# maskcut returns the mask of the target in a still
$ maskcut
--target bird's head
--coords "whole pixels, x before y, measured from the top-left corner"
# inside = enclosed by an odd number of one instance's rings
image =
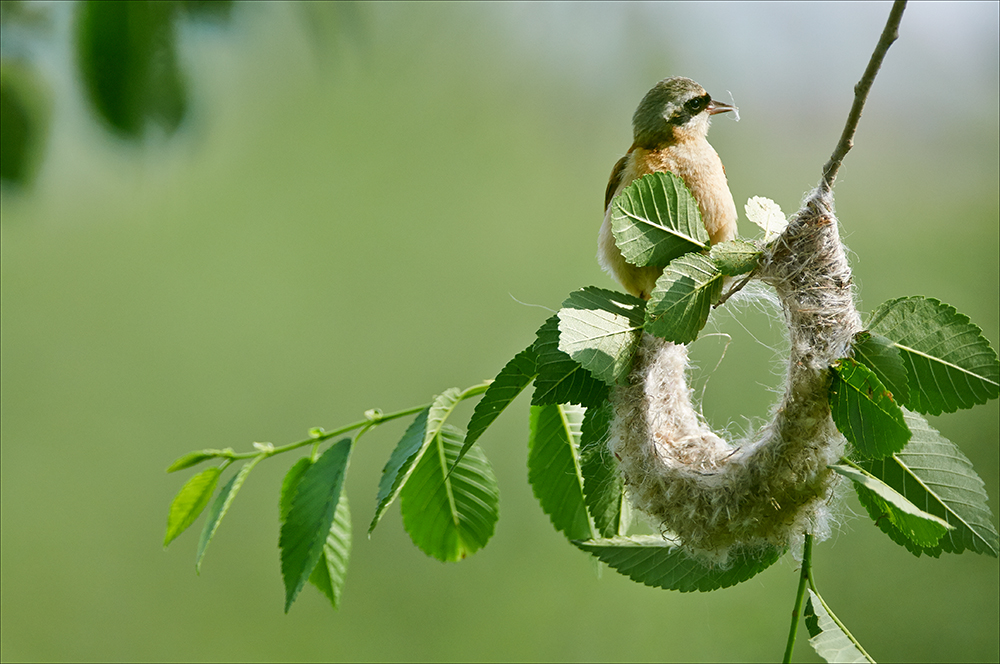
[[[733,106],[716,101],[696,82],[684,77],[672,77],[660,81],[644,96],[633,117],[634,138],[636,146],[653,149],[664,145],[706,137],[711,115],[737,109]]]

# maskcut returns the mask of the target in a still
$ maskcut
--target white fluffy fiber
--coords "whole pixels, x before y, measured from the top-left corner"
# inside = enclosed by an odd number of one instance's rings
[[[774,289],[785,313],[791,345],[784,393],[769,422],[748,440],[734,446],[711,431],[693,407],[687,377],[687,347],[645,335],[627,383],[614,389],[612,400],[615,410],[608,447],[616,456],[633,504],[676,537],[693,553],[721,562],[733,546],[752,547],[768,544],[788,547],[808,532],[821,539],[829,535],[829,507],[835,480],[828,466],[843,454],[845,442],[831,420],[827,397],[830,363],[846,355],[852,336],[862,328],[853,299],[851,277],[829,195],[815,192],[780,236],[767,246],[756,276]]]

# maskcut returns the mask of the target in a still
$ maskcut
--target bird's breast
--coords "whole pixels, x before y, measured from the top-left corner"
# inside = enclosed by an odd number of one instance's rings
[[[669,171],[680,177],[691,191],[699,206],[703,222],[713,244],[733,239],[736,235],[737,214],[735,205],[720,158],[707,140],[700,139],[671,145],[657,149],[634,148],[626,166],[619,191],[634,180],[649,173]]]

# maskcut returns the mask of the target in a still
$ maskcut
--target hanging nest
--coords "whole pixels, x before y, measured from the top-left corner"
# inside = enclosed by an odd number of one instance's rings
[[[711,560],[724,561],[732,547],[790,546],[809,532],[819,540],[829,536],[830,504],[836,479],[829,466],[843,455],[846,442],[831,419],[827,396],[830,382],[830,364],[847,354],[852,338],[862,327],[854,302],[851,277],[829,191],[815,191],[783,233],[766,247],[755,276],[775,290],[784,310],[791,346],[784,392],[768,423],[749,439],[733,445],[711,431],[692,405],[687,379],[687,347],[645,334],[627,382],[615,388],[611,398],[615,413],[608,445],[616,457],[632,503],[692,551]]]

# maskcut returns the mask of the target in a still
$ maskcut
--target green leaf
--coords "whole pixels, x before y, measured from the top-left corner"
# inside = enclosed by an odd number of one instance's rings
[[[877,377],[890,393],[894,401],[900,405],[906,405],[909,395],[907,372],[899,350],[892,341],[885,337],[869,332],[860,332],[855,336],[852,346],[855,358],[874,372]]]
[[[291,509],[293,500],[299,484],[304,473],[313,463],[310,457],[302,457],[289,469],[283,480],[279,502],[280,520],[282,523],[287,520],[287,516]]]
[[[492,469],[481,449],[477,447],[471,448],[459,463],[455,464],[465,433],[451,425],[445,425],[434,438],[426,453],[422,456],[401,493],[401,509],[404,527],[417,547],[429,555],[443,561],[455,561],[463,559],[486,545],[493,533],[499,516],[499,489]]]
[[[200,567],[208,546],[211,540],[249,473],[266,456],[260,455],[244,464],[219,493],[210,510],[199,539],[196,557],[196,572],[200,574]]]
[[[135,1],[115,2],[93,1],[81,3],[77,22],[77,57],[84,90],[95,111],[115,131],[127,138],[137,138],[142,135],[149,120],[155,120],[170,132],[176,129],[185,113],[186,101],[176,56],[175,3],[143,2]]]
[[[342,489],[335,513],[334,519],[324,545],[322,556],[309,578],[309,582],[318,588],[330,601],[334,609],[338,608],[345,579],[351,546],[351,520],[347,497]]]
[[[330,601],[334,609],[338,608],[342,588],[344,583],[351,545],[351,519],[346,494],[342,486],[333,522],[327,535],[322,554],[308,581],[318,588]],[[302,457],[288,471],[282,484],[280,506],[281,522],[285,521],[292,507],[292,503],[303,475],[313,462],[309,457]]]
[[[831,469],[853,481],[860,500],[873,520],[878,523],[880,519],[887,519],[902,533],[915,543],[922,546],[932,546],[938,543],[942,536],[953,528],[943,519],[923,511],[885,483],[865,471],[842,465],[832,465]]]
[[[978,327],[954,308],[935,299],[920,297],[907,297],[886,302],[873,313],[868,325],[869,329],[892,340],[900,351],[908,374],[909,397],[905,405],[913,410],[936,415],[983,403],[1000,396],[1000,360]]]
[[[773,238],[783,233],[788,223],[784,214],[775,202],[765,197],[755,196],[747,200],[744,209],[748,220],[761,228],[764,232],[764,242],[768,243]]]
[[[202,462],[219,456],[220,450],[215,450],[208,449],[189,453],[177,459],[167,468],[166,472],[171,473],[194,466]]]
[[[408,428],[390,456],[382,472],[379,483],[376,511],[368,529],[369,536],[388,508],[398,495],[425,448],[427,425],[429,408],[420,412]]]
[[[902,449],[911,436],[900,407],[893,401],[892,397],[872,371],[855,360],[844,358],[834,363],[832,381],[829,394],[832,417],[838,429],[852,444],[857,453],[868,458],[882,458]]]
[[[457,388],[450,388],[435,397],[428,409],[421,412],[407,430],[388,460],[380,478],[376,512],[368,529],[369,534],[373,531],[389,506],[400,492],[422,456],[456,406],[468,395]],[[482,386],[469,389],[478,394]]]
[[[658,172],[643,176],[629,184],[612,202],[611,225],[616,244],[626,261],[634,265],[662,267],[685,253],[704,250],[709,244],[709,236],[703,225],[697,202],[680,177],[668,172]]]
[[[942,552],[959,553],[968,550],[997,557],[1000,547],[997,531],[993,524],[993,516],[987,505],[987,497],[983,482],[975,472],[972,465],[955,444],[943,437],[920,416],[904,409],[907,424],[914,436],[902,451],[888,458],[880,460],[858,461],[859,466],[897,491],[920,509],[946,520],[954,529],[945,534],[936,546],[919,546],[906,537],[886,518],[876,523],[889,537],[916,555],[927,554],[937,558]]]
[[[476,406],[470,421],[464,443],[457,460],[461,460],[470,448],[503,411],[534,379],[537,374],[537,356],[532,345],[519,353],[505,365]]]
[[[170,506],[164,543],[165,547],[191,525],[206,507],[210,499],[221,473],[221,467],[211,467],[193,476],[187,481],[176,495]]]
[[[722,273],[709,258],[700,254],[687,254],[672,261],[657,280],[648,304],[646,314],[646,332],[677,343],[688,343],[694,340],[707,321],[711,306],[721,296],[724,278]]]
[[[557,315],[552,315],[537,332],[537,338],[533,347],[537,355],[538,376],[535,380],[535,388],[531,401],[532,405],[552,405],[564,403],[574,403],[586,406],[598,405],[608,398],[609,388],[607,384],[597,379],[568,355],[559,349],[559,320]]]
[[[49,131],[51,110],[50,96],[41,84],[42,80],[35,68],[29,65],[30,60],[26,58],[5,57],[0,63],[0,177],[5,184],[26,185],[32,181],[37,169]],[[4,4],[3,13],[7,13],[12,5]]]
[[[615,411],[609,401],[601,406],[587,409],[581,428],[580,447],[580,461],[586,506],[601,537],[610,538],[624,535],[629,524],[629,506],[621,477],[617,470],[617,463],[607,446],[610,424]]]
[[[452,387],[446,390],[442,393],[434,398],[429,409],[427,420],[427,429],[425,433],[425,439],[424,446],[426,447],[442,428],[445,422],[458,404],[463,398],[463,393],[460,389]]]
[[[835,617],[820,596],[808,588],[809,596],[807,600],[804,615],[806,625],[811,637],[809,643],[825,661],[833,663],[860,663],[869,662],[874,664],[874,660],[869,656],[851,634],[842,629]]]
[[[533,492],[555,528],[572,540],[591,538],[593,534],[583,493],[583,480],[579,456],[580,427],[584,417],[585,408],[569,405],[531,406],[528,463],[529,474],[528,478]]]
[[[188,14],[194,18],[219,21],[226,20],[230,18],[234,2],[231,0],[181,0],[180,5]]]
[[[332,445],[302,475],[292,501],[292,506],[281,528],[279,543],[281,551],[281,565],[286,594],[285,609],[286,613],[321,558],[341,494],[352,445],[351,438],[345,438]]]
[[[557,314],[559,335],[558,348],[591,373],[596,378],[612,385],[627,375],[631,368],[633,356],[640,340],[644,321],[645,302],[633,296],[593,287],[588,287],[572,293],[563,303],[562,308]]]
[[[709,257],[723,274],[729,276],[735,276],[745,274],[756,268],[762,252],[757,246],[744,240],[737,239],[711,246]]]
[[[733,586],[749,579],[776,562],[784,551],[775,547],[750,550],[732,550],[725,566],[713,566],[695,558],[690,557],[682,547],[672,545],[660,535],[573,542],[576,546],[592,554],[619,572],[635,581],[649,586],[682,592],[707,591]]]

